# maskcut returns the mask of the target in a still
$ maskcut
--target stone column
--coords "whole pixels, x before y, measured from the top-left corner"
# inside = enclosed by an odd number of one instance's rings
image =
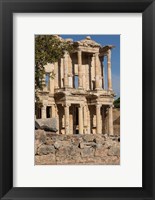
[[[109,135],[113,135],[114,134],[113,131],[113,105],[110,105],[109,109],[109,113],[107,114],[109,114],[108,121],[108,129]]]
[[[87,131],[88,129],[87,133],[90,134],[91,133],[90,128],[90,116],[89,105],[87,108],[87,128],[88,126]]]
[[[100,70],[101,67],[99,57],[99,53],[95,53],[95,89],[98,89],[96,90],[101,89],[101,68]]]
[[[102,109],[102,133],[105,134],[105,107],[104,106],[100,109]]]
[[[54,94],[54,79],[55,78],[51,77],[53,74],[54,73],[50,73],[50,90],[51,93]]]
[[[64,106],[65,116],[65,134],[68,135],[70,134],[69,125],[69,107],[70,105],[69,104],[65,104]]]
[[[55,115],[56,123],[56,127],[58,130],[58,134],[59,132],[59,118],[58,109],[58,105],[55,104],[54,109],[55,107],[54,111],[55,109]]]
[[[90,76],[90,89],[93,90],[95,89],[94,85],[95,81],[95,54],[93,54],[91,58],[91,63]]]
[[[68,54],[68,86],[71,88],[73,88],[73,74],[72,61],[70,56]]]
[[[41,118],[44,119],[46,118],[46,106],[44,104],[41,109]]]
[[[58,75],[59,77],[58,72],[58,63],[56,63],[58,62],[54,63],[54,75],[55,73],[54,82],[54,87],[55,89],[59,88],[59,80]]]
[[[84,121],[83,123],[84,129],[83,133],[86,134],[88,133],[88,126],[87,122],[88,118],[87,107],[86,103],[83,108],[83,120],[84,118],[83,122]]]
[[[53,104],[51,107],[51,116],[53,119],[56,115],[56,108],[54,107],[57,107]]]
[[[102,57],[100,58],[101,62],[101,67],[102,67],[101,71],[102,75],[102,87],[104,90],[104,67],[103,60],[104,62],[104,57]]]
[[[82,53],[79,49],[78,54],[78,77],[79,75],[78,80],[78,85],[79,89],[82,89],[83,88],[83,84],[82,81],[83,83],[82,78],[83,80],[82,73]]]
[[[108,82],[108,90],[112,90],[112,80],[111,67],[111,51],[109,48],[107,56],[107,66],[108,70],[107,68]]]
[[[101,134],[102,133],[101,126],[102,126],[101,121],[101,104],[97,104],[96,107],[96,132],[97,134]]]
[[[62,71],[64,71],[63,67],[64,69],[63,58],[61,58],[60,61],[60,70],[61,84],[61,88],[65,87],[64,86],[64,80],[63,82],[64,78],[64,72]]]
[[[65,50],[63,65],[64,63],[64,71],[63,69],[64,73],[64,87],[68,87],[68,54]]]
[[[79,109],[79,134],[83,134],[83,107],[81,104],[78,109]]]

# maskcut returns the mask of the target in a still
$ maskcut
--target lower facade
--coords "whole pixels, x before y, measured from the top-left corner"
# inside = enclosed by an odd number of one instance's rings
[[[36,112],[36,118],[43,118],[41,119],[50,118],[54,118],[56,119],[56,123],[57,133],[60,134],[72,135],[73,134],[104,134],[113,135],[113,97],[108,96],[104,97],[91,98],[91,99],[83,97],[83,95],[71,96],[65,96],[61,94],[57,95],[59,96],[51,97],[44,95],[41,96],[42,103],[42,107],[37,109]]]

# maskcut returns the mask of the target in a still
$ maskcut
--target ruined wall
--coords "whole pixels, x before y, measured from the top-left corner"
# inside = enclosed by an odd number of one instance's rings
[[[38,165],[44,165],[67,164],[95,164],[112,165],[116,165],[120,164],[120,140],[118,136],[109,137],[105,135],[94,135],[90,134],[84,135],[58,135],[45,132],[42,130],[36,130],[35,133],[35,164]]]

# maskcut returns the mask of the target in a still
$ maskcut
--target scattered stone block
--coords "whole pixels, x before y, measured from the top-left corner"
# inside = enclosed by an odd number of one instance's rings
[[[108,156],[120,156],[120,148],[116,146],[112,146],[109,150],[108,152]]]
[[[92,134],[87,134],[83,136],[83,139],[87,142],[93,142],[94,138],[94,135]]]
[[[38,151],[38,155],[46,155],[52,153],[54,154],[55,153],[55,149],[53,145],[43,145],[39,147]]]
[[[81,156],[82,158],[87,157],[93,157],[94,155],[95,150],[93,148],[85,147],[85,148],[81,150]]]

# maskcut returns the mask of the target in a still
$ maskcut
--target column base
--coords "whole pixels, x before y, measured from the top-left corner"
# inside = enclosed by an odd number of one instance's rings
[[[108,88],[108,91],[113,91],[113,89],[112,88]]]
[[[104,88],[95,88],[95,90],[100,91],[104,90],[102,89]]]

